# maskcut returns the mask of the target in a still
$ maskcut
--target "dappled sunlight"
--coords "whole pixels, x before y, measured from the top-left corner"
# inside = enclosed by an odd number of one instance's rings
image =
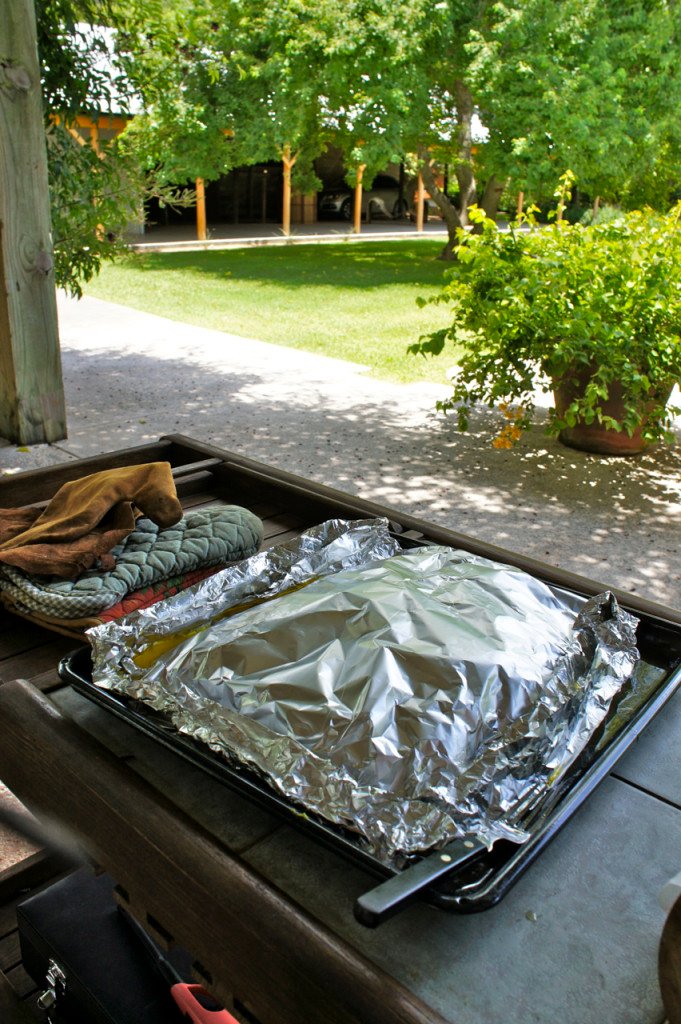
[[[489,442],[499,418],[490,409],[475,410],[468,434],[460,434],[453,419],[434,412],[434,399],[448,390],[431,384],[394,385],[365,376],[347,363],[138,314],[121,307],[105,307],[111,319],[103,321],[98,303],[89,323],[84,305],[62,324],[64,371],[68,404],[69,437],[62,447],[79,456],[151,441],[165,433],[183,433],[351,493],[359,494],[490,543],[681,609],[681,485],[681,447],[659,447],[637,458],[602,458],[566,448],[544,433],[542,422],[535,424],[512,451],[496,451]]]
[[[453,346],[434,359],[407,355],[407,349],[425,334],[446,326],[450,315],[444,305],[421,308],[416,300],[439,293],[446,265],[435,258],[437,249],[432,242],[408,242],[353,245],[309,246],[301,246],[289,251],[266,248],[196,253],[145,254],[103,269],[101,277],[87,285],[86,293],[180,322],[331,356],[371,367],[367,371],[388,379],[446,381],[446,373],[456,356]]]

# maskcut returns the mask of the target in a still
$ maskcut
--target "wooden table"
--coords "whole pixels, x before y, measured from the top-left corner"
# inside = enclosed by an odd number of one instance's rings
[[[248,1019],[270,1024],[330,1022],[449,1022],[453,1024],[553,1024],[659,1024],[664,1014],[658,979],[658,949],[665,919],[657,899],[662,886],[679,870],[681,855],[681,694],[677,694],[592,797],[499,906],[478,915],[460,916],[417,904],[373,932],[362,927],[352,917],[354,899],[373,884],[365,870],[217,782],[58,682],[55,667],[60,656],[73,648],[73,641],[7,616],[0,628],[0,777],[38,814],[54,817],[69,827],[93,860],[112,875],[136,914],[159,934],[190,949],[209,988]],[[186,506],[216,501],[216,484],[223,499],[248,503],[266,522],[266,544],[297,533],[338,506],[339,494],[277,474],[254,472],[254,463],[176,437],[117,458],[133,462],[166,457],[179,465],[178,489]],[[0,494],[0,506],[44,499],[67,477],[101,468],[100,459],[12,478],[12,503]],[[22,882],[20,872],[0,881],[0,962],[19,991],[29,991],[12,947],[12,893]],[[678,1022],[678,913],[669,925],[664,967],[668,1018]],[[399,527],[458,544],[460,538],[396,513]],[[347,514],[367,514],[378,507],[345,496]],[[39,859],[24,867],[27,885],[49,870]]]

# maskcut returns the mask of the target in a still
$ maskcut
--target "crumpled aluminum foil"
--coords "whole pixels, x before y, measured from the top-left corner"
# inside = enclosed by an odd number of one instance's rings
[[[315,578],[396,554],[402,549],[390,532],[388,520],[378,519],[351,521],[333,519],[307,530],[290,542],[278,545],[235,564],[197,584],[147,608],[87,631],[93,650],[93,658],[102,675],[102,688],[128,687],[128,678],[138,681],[142,688],[135,696],[145,699],[143,684],[145,672],[159,646],[174,645],[176,636],[203,629],[210,623],[254,601],[264,601],[308,583]],[[146,696],[151,700],[157,697],[155,685]],[[167,710],[171,710],[175,701],[170,701]]]
[[[524,841],[523,823],[549,799],[556,784],[591,739],[640,660],[635,644],[636,621],[607,593],[588,601],[554,590],[520,570],[444,546],[428,546],[400,552],[381,520],[348,525],[334,520],[289,545],[263,553],[151,609],[88,632],[94,646],[94,682],[140,699],[170,717],[175,726],[229,759],[253,767],[289,799],[320,816],[357,832],[369,851],[388,865],[467,835],[489,844],[500,838]],[[223,618],[219,616],[255,595],[269,598]]]

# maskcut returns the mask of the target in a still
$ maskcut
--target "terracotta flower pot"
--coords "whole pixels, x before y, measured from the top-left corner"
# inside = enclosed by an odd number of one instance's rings
[[[566,446],[593,453],[607,455],[638,455],[654,445],[643,438],[643,424],[630,436],[627,432],[609,429],[597,421],[588,424],[580,421],[574,426],[560,430],[559,439]],[[553,389],[556,414],[561,419],[571,403],[582,394],[592,372],[585,368],[554,382]],[[625,414],[621,383],[615,381],[609,384],[609,397],[600,406],[603,413],[617,420],[622,420]],[[670,387],[660,397],[666,402],[672,392]]]

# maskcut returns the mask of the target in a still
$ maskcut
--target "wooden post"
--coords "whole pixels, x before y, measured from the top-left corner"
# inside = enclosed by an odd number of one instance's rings
[[[196,214],[197,240],[206,240],[207,236],[206,208],[205,197],[205,184],[203,178],[197,178],[195,183],[196,189]]]
[[[0,436],[20,444],[51,442],[66,438],[66,418],[59,345],[47,174],[47,165],[33,0],[15,0],[3,5],[3,50],[0,68]]]
[[[90,140],[93,150],[103,159],[103,155],[101,151],[99,129],[99,125],[93,121],[90,126]]]
[[[517,200],[517,204],[516,219],[519,220],[523,212],[524,204],[524,191],[519,191]]]
[[[598,218],[599,211],[600,205],[600,196],[596,196],[593,206],[593,213],[592,215],[594,223]]]
[[[357,178],[354,195],[353,222],[353,233],[359,234],[361,230],[361,225],[362,189],[362,183],[363,175],[366,165],[361,163],[358,167]]]
[[[423,231],[424,221],[424,194],[425,192],[422,174],[419,172],[417,183],[416,200],[416,229],[419,233]]]
[[[283,167],[283,200],[282,231],[285,236],[291,235],[291,172],[298,155],[291,156],[290,144],[284,146],[282,157]]]

